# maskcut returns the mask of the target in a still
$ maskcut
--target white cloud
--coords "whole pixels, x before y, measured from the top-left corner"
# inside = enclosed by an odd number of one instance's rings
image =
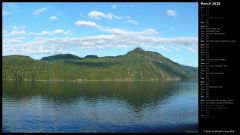
[[[82,20],[78,20],[80,21],[75,22],[75,25],[80,26],[86,26],[95,27],[98,25],[94,22],[86,21]]]
[[[149,35],[153,35],[159,32],[155,31],[157,30],[151,29],[146,29],[142,31],[138,32],[134,31],[129,31],[117,28],[104,28],[104,30],[102,31],[108,32],[115,35],[129,36],[127,37],[134,36],[138,36],[143,35],[147,36]]]
[[[26,31],[25,30],[22,30],[18,31],[11,31],[9,34],[8,32],[9,37],[11,35],[19,35],[26,34]]]
[[[178,13],[176,11],[172,10],[168,9],[170,10],[166,10],[166,13],[167,15],[172,17],[176,17]]]
[[[38,15],[43,13],[48,10],[46,9],[48,8],[39,8],[41,9],[37,9],[33,11],[32,15]]]
[[[156,43],[164,45],[182,45],[186,46],[197,45],[198,41],[199,40],[195,37],[180,37],[168,38],[152,37],[141,37],[141,40],[147,43],[147,42],[152,43]]]
[[[122,19],[122,17],[114,15],[115,14],[106,14],[102,12],[98,11],[93,11],[89,12],[88,16],[91,18],[95,19],[99,19],[103,18],[112,20],[113,19]]]
[[[157,48],[161,49],[165,51],[170,51],[174,49],[178,50],[185,49],[191,52],[195,52],[194,48],[196,48],[198,44],[198,37],[175,37],[169,38],[159,37],[158,32],[154,29],[146,29],[139,31],[133,31],[117,28],[113,28],[103,27],[95,23],[95,22],[79,20],[80,21],[75,22],[75,25],[80,26],[94,27],[101,31],[107,33],[103,35],[86,36],[80,37],[68,37],[66,36],[71,35],[71,31],[67,30],[58,29],[50,31],[42,31],[39,33],[26,33],[33,36],[43,36],[39,38],[32,38],[31,41],[25,41],[24,38],[9,38],[3,37],[3,54],[22,54],[26,55],[37,54],[51,54],[60,53],[64,51],[72,52],[72,50],[77,51],[80,49],[90,49],[113,48],[141,47],[146,48]],[[11,31],[24,31],[25,26],[11,26],[13,30]],[[3,31],[4,34],[12,34],[15,32],[9,32]],[[55,37],[55,35],[63,35],[66,37]],[[16,33],[14,34],[20,34],[20,32]]]
[[[116,9],[117,7],[117,5],[112,5],[112,9]]]
[[[7,16],[5,15],[9,15],[12,14],[8,11],[2,10],[2,15]]]
[[[88,16],[91,18],[100,18],[101,17],[111,19],[111,16],[105,15],[104,13],[97,11],[92,11],[90,12],[89,12]]]
[[[55,29],[57,30],[47,31],[42,31],[39,33],[30,33],[30,35],[47,36],[51,36],[59,34],[62,35],[70,35],[73,33],[69,30]]]
[[[47,35],[54,35],[59,34],[66,35],[70,35],[73,33],[69,30],[55,29],[57,30],[49,31],[48,32],[49,34]]]
[[[13,29],[14,30],[18,30],[27,28],[25,27],[27,26],[22,26],[10,25],[11,26],[7,26],[9,27]]]
[[[52,20],[56,20],[59,19],[55,16],[52,16],[48,19]]]
[[[10,54],[8,53],[15,54],[43,54],[48,53],[48,55],[54,53],[61,53],[62,50],[69,51],[74,50],[76,51],[80,49],[90,49],[113,48],[142,47],[153,48],[157,48],[161,49],[165,51],[169,51],[173,48],[184,48],[190,50],[188,51],[193,51],[193,49],[189,49],[197,46],[198,41],[197,37],[183,37],[163,38],[155,36],[156,31],[152,29],[148,29],[141,31],[129,31],[116,28],[109,29],[110,34],[104,35],[89,36],[79,37],[58,37],[49,38],[51,37],[37,39],[30,42],[19,42],[20,39],[3,40],[3,54]],[[62,33],[62,30],[56,30],[51,33]],[[43,34],[50,34],[47,32],[43,32]]]
[[[4,38],[3,40],[3,44],[12,44],[10,45],[22,43],[22,41],[26,38],[22,37],[16,37],[14,38]]]
[[[122,19],[122,17],[114,15],[115,14],[111,14],[112,16],[112,18],[118,19]]]
[[[55,34],[63,34],[67,35],[71,32],[69,31],[65,31],[61,29],[57,29],[52,32]]]
[[[25,26],[8,26],[13,29],[9,32],[7,31],[5,31],[3,32],[3,36],[8,36],[23,35],[28,33],[25,31],[26,26],[25,28]]]
[[[102,31],[117,35],[123,35],[127,36],[138,35],[153,35],[159,33],[156,30],[152,29],[145,29],[144,31],[140,32],[129,31],[117,28],[111,28],[103,27],[99,25],[94,22],[88,21],[80,20],[76,22],[75,21],[75,25],[80,26],[95,27]]]
[[[80,20],[74,23],[76,24],[74,25],[79,26],[84,26],[91,27],[95,27],[101,30],[104,29],[99,25],[98,25],[94,22],[88,21]]]
[[[134,20],[130,19],[129,18],[127,22],[135,25],[138,25],[138,22]]]

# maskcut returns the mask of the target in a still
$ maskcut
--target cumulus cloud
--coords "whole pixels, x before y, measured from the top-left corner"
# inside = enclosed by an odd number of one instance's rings
[[[62,34],[67,35],[71,33],[71,31],[67,30],[69,31],[65,31],[61,29],[57,29],[55,30],[51,33],[58,34]]]
[[[137,21],[130,19],[129,18],[127,22],[132,24],[137,25],[139,23]]]
[[[55,16],[52,16],[48,19],[52,20],[56,20],[59,19]]]
[[[173,17],[176,17],[178,13],[176,11],[172,10],[168,9],[170,10],[166,10],[166,15]]]
[[[112,20],[113,19],[122,19],[122,17],[116,15],[109,13],[111,14],[106,14],[102,12],[98,11],[92,11],[88,13],[88,16],[91,18],[95,19],[99,19],[103,18]]]
[[[76,22],[75,21],[75,25],[80,26],[86,26],[95,27],[98,25],[94,22],[88,21],[80,20]]]
[[[82,26],[91,27],[95,27],[101,30],[103,30],[102,26],[98,25],[94,22],[90,21],[78,20],[80,21],[75,22],[75,25],[78,26]]]
[[[47,11],[47,8],[39,8],[41,9],[37,9],[33,11],[32,15],[38,15],[43,13]]]

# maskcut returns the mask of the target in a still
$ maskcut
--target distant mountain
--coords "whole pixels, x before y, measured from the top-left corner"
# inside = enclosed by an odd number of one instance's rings
[[[70,54],[59,54],[57,55],[45,57],[44,56],[41,60],[49,61],[58,60],[76,60],[80,59],[80,57]]]
[[[6,80],[79,80],[77,81],[86,80],[186,80],[197,79],[198,73],[198,68],[181,65],[167,58],[156,52],[145,51],[141,48],[137,48],[133,50],[128,52],[127,54],[114,57],[102,57],[90,56],[83,58],[69,54],[62,54],[53,56],[45,57],[40,60],[34,60],[27,56],[3,56],[3,65],[2,78]]]
[[[83,58],[98,58],[98,56],[96,55],[87,55]]]

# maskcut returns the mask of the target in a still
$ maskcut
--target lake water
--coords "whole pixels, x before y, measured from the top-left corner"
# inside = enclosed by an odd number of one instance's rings
[[[25,82],[3,81],[2,114],[3,132],[197,132],[198,128],[198,81],[190,81],[182,82],[178,81],[160,82],[154,81],[120,82]]]

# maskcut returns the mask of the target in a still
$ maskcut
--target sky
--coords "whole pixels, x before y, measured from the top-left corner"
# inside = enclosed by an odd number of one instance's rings
[[[48,2],[35,3],[25,2],[2,2],[3,9],[2,12],[2,44],[3,56],[10,55],[26,55],[36,59],[41,59],[42,57],[59,54],[73,54],[82,57],[89,55],[98,55],[98,57],[123,55],[137,47],[140,47],[145,50],[157,52],[170,59],[180,64],[191,66],[198,67],[198,7],[197,3],[183,2],[153,2],[149,3],[145,2],[102,2],[96,3],[88,2],[60,2],[56,3]]]

